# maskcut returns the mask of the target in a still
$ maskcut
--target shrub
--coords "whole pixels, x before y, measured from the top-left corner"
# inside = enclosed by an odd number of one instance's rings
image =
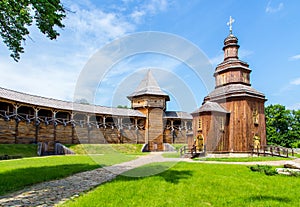
[[[275,175],[279,173],[275,172],[277,171],[271,168],[273,167],[266,165],[254,165],[256,166],[251,166],[249,167],[251,171],[264,173],[269,176]]]

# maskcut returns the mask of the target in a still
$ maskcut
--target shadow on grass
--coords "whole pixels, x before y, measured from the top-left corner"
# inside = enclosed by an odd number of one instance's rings
[[[16,169],[0,173],[0,196],[22,189],[27,186],[42,182],[63,178],[76,173],[95,169],[100,167],[99,165],[77,164],[70,164],[66,165],[49,166],[37,167],[32,167]]]
[[[165,181],[170,183],[177,184],[183,179],[189,179],[193,174],[193,172],[188,170],[174,170],[170,169],[170,166],[166,165],[159,165],[155,164],[157,165],[148,165],[133,169],[124,173],[120,176],[118,176],[117,180],[128,181],[133,181],[137,179],[142,179],[147,178],[147,176],[163,178]]]
[[[275,201],[280,202],[287,203],[291,202],[291,199],[287,197],[277,196],[271,196],[265,195],[267,196],[261,195],[257,195],[259,196],[251,196],[245,199],[246,202],[261,201],[265,202],[268,201]]]

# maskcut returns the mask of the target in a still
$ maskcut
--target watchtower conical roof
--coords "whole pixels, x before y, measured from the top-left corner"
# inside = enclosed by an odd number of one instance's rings
[[[144,95],[164,96],[167,98],[167,101],[170,100],[169,95],[162,91],[162,90],[155,79],[150,69],[147,73],[146,75],[142,81],[140,83],[136,89],[132,94],[128,96],[128,100],[129,98],[131,100],[132,98]]]

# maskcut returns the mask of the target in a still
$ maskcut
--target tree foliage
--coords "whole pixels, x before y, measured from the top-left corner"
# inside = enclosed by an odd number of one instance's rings
[[[268,144],[284,146],[285,147],[300,147],[300,110],[289,110],[285,108],[286,107],[281,105],[277,104],[275,105],[271,105],[266,107],[265,111],[266,119],[266,126],[267,140]]]
[[[63,28],[64,26],[62,20],[65,16],[65,10],[63,6],[60,2],[60,0],[0,0],[0,22],[1,36],[4,42],[11,52],[11,57],[17,62],[20,58],[20,53],[24,53],[24,49],[22,45],[25,41],[29,33],[28,27],[34,22],[40,31],[47,36],[50,40],[56,39],[59,35],[55,28],[56,27]]]
[[[117,108],[123,108],[128,109],[130,108],[126,105],[122,106],[124,105],[118,105]]]

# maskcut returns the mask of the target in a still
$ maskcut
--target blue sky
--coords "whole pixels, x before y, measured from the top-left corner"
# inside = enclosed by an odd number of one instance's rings
[[[71,11],[64,21],[65,29],[60,31],[61,35],[57,40],[51,41],[46,38],[34,27],[30,28],[31,34],[25,44],[25,52],[18,63],[14,62],[9,56],[9,52],[3,43],[0,44],[0,70],[1,76],[0,87],[7,88],[32,94],[64,100],[73,100],[77,81],[88,60],[100,49],[117,38],[121,38],[139,32],[154,31],[172,34],[185,39],[198,47],[205,55],[212,65],[210,78],[213,82],[214,67],[223,60],[223,41],[230,31],[226,24],[231,16],[235,19],[233,26],[233,34],[238,37],[240,46],[239,56],[241,60],[248,62],[252,70],[251,77],[252,86],[265,94],[268,100],[265,105],[280,103],[291,109],[300,109],[300,15],[299,11],[300,1],[254,0],[241,1],[237,0],[192,0],[188,1],[170,0],[155,0],[143,1],[125,0],[121,1],[63,0],[63,4]],[[125,58],[113,66],[99,84],[95,95],[90,102],[104,106],[130,105],[126,98],[136,87],[148,68],[157,68],[152,71],[163,89],[170,94],[172,101],[168,104],[169,110],[182,110],[191,112],[201,105],[203,98],[211,89],[193,77],[193,73],[188,66],[176,59],[160,54],[145,53]]]

